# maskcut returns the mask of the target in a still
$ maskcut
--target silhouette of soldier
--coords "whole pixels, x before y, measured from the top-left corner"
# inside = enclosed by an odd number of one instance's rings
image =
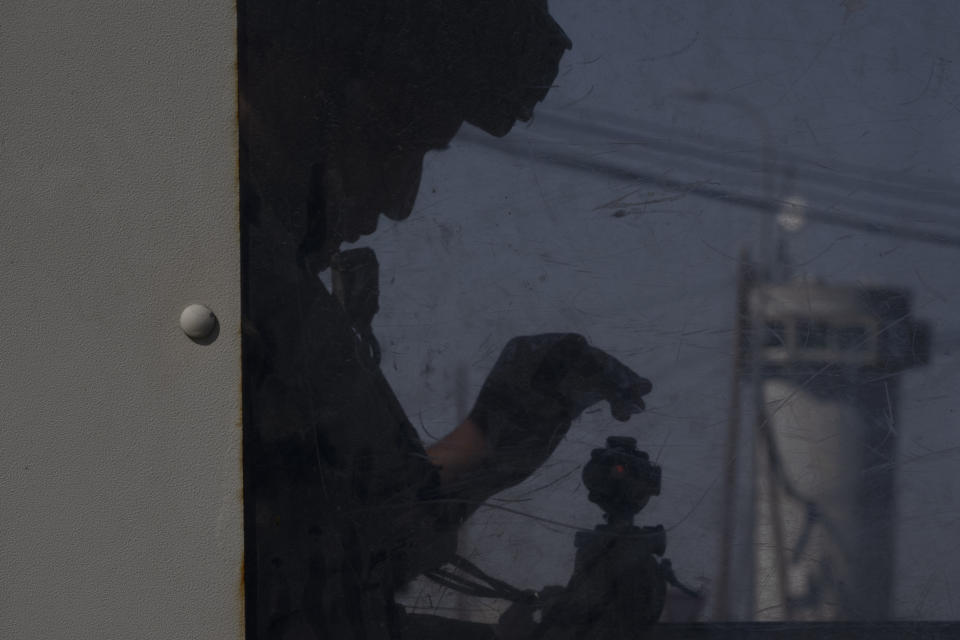
[[[574,419],[588,406],[605,399],[620,420],[639,410],[650,383],[576,334],[551,334],[511,339],[484,384],[468,419],[427,452],[379,369],[369,334],[370,302],[366,320],[358,317],[350,302],[329,293],[316,274],[336,261],[340,244],[374,232],[379,214],[399,221],[411,214],[425,152],[444,148],[465,121],[497,137],[506,134],[517,120],[528,120],[556,77],[559,60],[571,42],[548,13],[545,0],[242,0],[238,3],[240,64],[241,220],[243,242],[245,530],[248,637],[266,640],[365,638],[492,637],[490,628],[408,615],[394,601],[395,590],[417,575],[436,568],[456,552],[456,529],[485,498],[523,480],[547,459]]]

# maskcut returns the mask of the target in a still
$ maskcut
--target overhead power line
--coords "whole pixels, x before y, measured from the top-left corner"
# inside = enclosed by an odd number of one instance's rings
[[[960,216],[951,212],[960,211],[960,187],[956,183],[933,179],[916,178],[904,179],[904,175],[834,160],[824,160],[790,152],[777,147],[775,161],[764,162],[759,145],[752,148],[741,139],[698,134],[694,137],[662,126],[628,119],[614,114],[593,113],[582,119],[547,111],[537,113],[537,125],[546,125],[546,132],[553,128],[567,133],[578,132],[593,136],[593,143],[643,147],[643,151],[675,156],[705,164],[748,171],[752,176],[768,173],[780,176],[791,176],[810,181],[819,186],[831,186],[847,192],[857,191],[901,200],[913,206],[923,204],[947,208],[951,213],[937,215],[949,224],[960,226]],[[628,123],[619,126],[616,121]]]
[[[599,173],[628,181],[648,184],[664,189],[744,208],[768,215],[776,215],[783,207],[794,204],[782,199],[764,197],[701,183],[685,182],[580,154],[551,151],[532,150],[509,139],[496,139],[467,133],[463,138],[474,144],[478,144],[504,154],[532,158],[538,161],[595,175]],[[808,219],[835,226],[881,235],[886,235],[960,249],[960,233],[935,231],[887,221],[877,221],[872,214],[820,208],[815,206],[804,206],[803,215]],[[914,206],[910,212],[921,215],[925,212]]]

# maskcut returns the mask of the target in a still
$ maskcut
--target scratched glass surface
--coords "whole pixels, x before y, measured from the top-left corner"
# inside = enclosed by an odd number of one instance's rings
[[[889,379],[901,391],[891,403],[889,469],[897,484],[889,522],[876,525],[893,528],[890,619],[956,619],[960,614],[956,577],[960,571],[960,525],[956,388],[960,385],[956,302],[960,241],[958,168],[960,8],[954,3],[823,2],[661,3],[614,0],[592,3],[554,0],[550,10],[573,41],[553,88],[531,122],[496,140],[466,125],[447,151],[429,154],[414,214],[405,223],[384,222],[366,245],[376,249],[383,272],[381,311],[373,325],[383,347],[383,369],[427,444],[463,419],[501,347],[512,336],[562,330],[579,332],[654,382],[646,412],[621,425],[598,407],[577,421],[548,462],[523,484],[495,497],[461,530],[459,551],[489,572],[523,589],[567,583],[574,563],[573,527],[591,529],[602,516],[582,487],[581,468],[608,435],[631,435],[663,468],[662,492],[637,517],[642,524],[664,524],[677,576],[707,594],[697,620],[790,618],[778,588],[777,567],[750,558],[750,497],[766,479],[751,471],[757,391],[745,376],[740,424],[732,578],[720,579],[725,480],[735,354],[738,257],[743,248],[782,282],[817,280],[825,286],[898,288],[910,292],[914,316],[932,326],[930,360]],[[857,465],[857,451],[839,455],[801,397],[761,399],[794,421],[780,437],[821,450],[797,448],[799,482],[813,489],[821,473],[808,457],[836,457],[836,465]],[[413,609],[495,622],[506,603],[463,596],[422,580],[403,594],[403,603]],[[790,612],[799,619],[831,619],[824,609],[797,604]],[[804,520],[794,518],[782,544],[795,547]],[[725,612],[715,601],[723,588],[732,591]],[[803,584],[790,586],[792,598],[803,597]]]
[[[342,248],[371,247],[380,262],[380,310],[371,324],[383,354],[379,365],[427,448],[465,419],[503,347],[513,337],[554,332],[576,332],[653,382],[645,412],[619,423],[601,402],[577,419],[552,455],[523,483],[490,498],[459,530],[458,553],[485,572],[523,591],[566,585],[575,568],[575,535],[603,523],[603,510],[588,499],[583,467],[610,436],[631,436],[662,470],[661,489],[636,516],[637,525],[664,525],[673,572],[696,596],[670,585],[662,621],[954,620],[960,617],[960,508],[960,436],[957,431],[960,330],[956,302],[960,256],[960,75],[960,5],[950,1],[898,3],[867,0],[667,3],[630,0],[551,0],[550,11],[572,41],[554,84],[530,120],[497,139],[465,123],[447,150],[428,153],[412,216],[401,222],[381,218],[376,232]],[[467,595],[421,576],[396,596],[407,611],[496,624],[511,602]]]

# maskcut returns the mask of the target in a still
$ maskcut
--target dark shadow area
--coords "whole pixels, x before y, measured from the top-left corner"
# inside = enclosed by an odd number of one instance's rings
[[[417,193],[424,153],[445,147],[464,121],[495,135],[505,135],[517,120],[529,120],[534,105],[546,95],[569,41],[540,1],[461,2],[291,1],[244,0],[239,5],[244,438],[247,630],[249,638],[387,638],[402,633],[404,613],[393,601],[394,591],[420,573],[438,567],[455,553],[457,527],[481,500],[464,485],[442,487],[440,476],[380,370],[365,334],[339,299],[326,290],[316,274],[329,266],[341,243],[373,232],[380,214],[399,221],[409,216]]]

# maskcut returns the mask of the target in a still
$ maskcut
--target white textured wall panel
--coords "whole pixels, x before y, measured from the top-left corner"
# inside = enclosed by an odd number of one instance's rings
[[[15,0],[0,4],[0,378],[0,636],[6,640],[72,638],[239,638],[242,634],[242,535],[238,223],[237,219],[235,19],[234,3],[90,1],[78,4]],[[220,336],[206,347],[188,340],[177,324],[182,308],[193,301],[209,305],[220,319]]]

